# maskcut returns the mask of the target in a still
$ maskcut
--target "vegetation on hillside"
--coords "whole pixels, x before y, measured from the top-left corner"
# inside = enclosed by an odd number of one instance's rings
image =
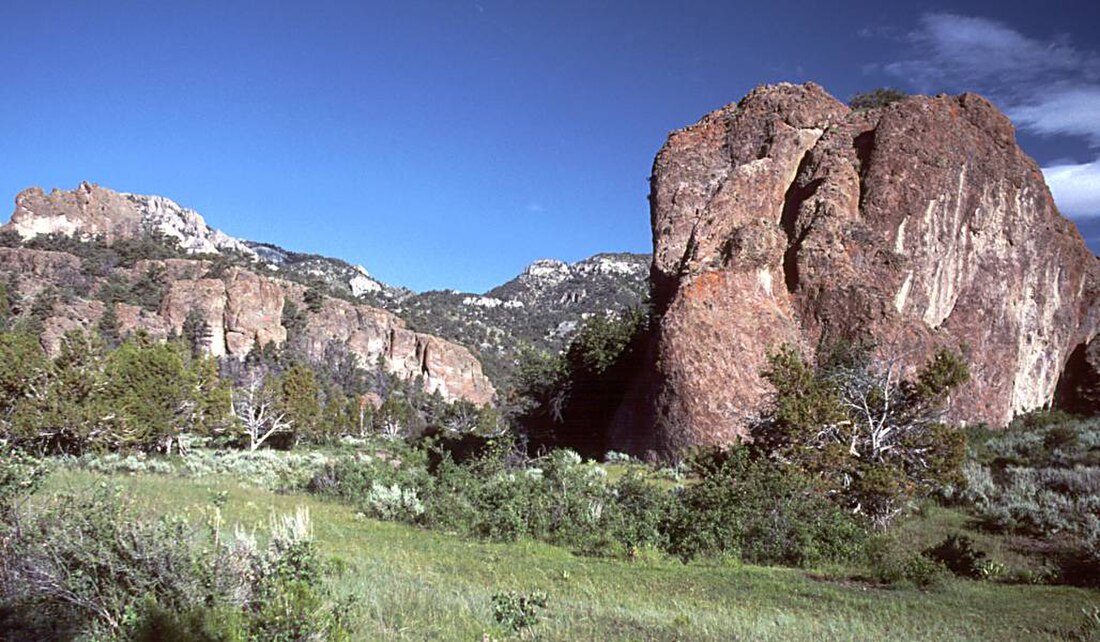
[[[517,371],[517,385],[508,401],[530,449],[534,451],[556,445],[566,445],[589,457],[600,457],[609,449],[605,429],[626,392],[628,383],[639,369],[653,319],[649,306],[640,306],[617,314],[593,316],[579,329],[563,352],[554,354],[529,350],[521,354]]]
[[[899,89],[888,87],[883,87],[869,91],[855,94],[849,101],[849,106],[854,110],[874,109],[884,107],[904,99],[909,95]]]
[[[491,290],[483,296],[451,291],[431,291],[413,295],[387,307],[408,321],[412,328],[449,339],[469,348],[477,355],[487,375],[501,391],[511,390],[519,380],[518,365],[524,354],[532,352],[555,354],[567,348],[574,335],[587,321],[624,313],[642,304],[648,288],[647,273],[648,256],[633,254],[606,254],[593,257],[567,268],[560,278],[541,279],[523,275]],[[618,271],[597,269],[603,260],[629,266],[631,270]]]

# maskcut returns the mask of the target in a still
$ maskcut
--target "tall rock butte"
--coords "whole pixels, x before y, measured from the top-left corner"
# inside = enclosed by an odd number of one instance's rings
[[[213,356],[243,358],[251,351],[267,344],[283,345],[288,339],[288,328],[284,326],[284,307],[291,302],[304,316],[298,340],[308,358],[319,360],[331,358],[333,349],[345,350],[368,368],[380,362],[386,370],[405,380],[419,380],[428,392],[439,392],[446,400],[465,399],[480,405],[494,401],[495,390],[475,356],[464,346],[408,329],[404,321],[392,313],[363,304],[326,296],[308,306],[305,286],[264,272],[278,268],[266,263],[246,244],[206,225],[201,216],[162,197],[124,194],[84,182],[73,192],[55,190],[48,194],[35,187],[19,193],[11,221],[0,229],[14,231],[25,239],[50,233],[113,241],[152,232],[175,238],[184,250],[206,256],[193,259],[142,260],[129,267],[113,266],[105,273],[90,272],[79,257],[62,252],[0,247],[0,274],[12,273],[21,296],[28,301],[48,287],[58,287],[67,292],[44,323],[43,342],[51,352],[56,350],[64,333],[76,329],[88,331],[95,327],[106,307],[95,296],[111,277],[132,284],[153,267],[163,271],[167,282],[159,307],[153,311],[122,303],[114,304],[122,332],[142,329],[158,340],[180,331],[189,313],[196,310],[211,329],[206,349]],[[206,255],[228,252],[256,260],[251,268],[237,267],[215,270]]]
[[[674,452],[683,445],[726,442],[738,438],[771,389],[760,376],[768,354],[786,342],[811,357],[824,339],[872,337],[881,352],[915,369],[940,346],[960,350],[969,362],[972,380],[952,397],[950,412],[955,420],[1003,425],[1016,414],[1050,404],[1062,379],[1084,388],[1096,381],[1097,334],[1099,261],[1084,244],[1074,225],[1058,213],[1038,166],[1018,148],[1010,120],[979,95],[911,97],[878,109],[852,111],[815,84],[765,86],[670,136],[654,161],[650,199],[653,236],[652,297],[661,319],[649,343],[645,369],[632,382],[610,428],[610,444],[637,452]],[[1081,404],[1073,389],[1058,393]]]

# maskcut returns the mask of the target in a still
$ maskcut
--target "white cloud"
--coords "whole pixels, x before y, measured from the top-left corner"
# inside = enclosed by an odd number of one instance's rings
[[[1047,183],[1055,197],[1059,209],[1066,215],[1077,218],[1100,218],[1100,158],[1090,163],[1060,165],[1042,168]]]
[[[908,34],[907,39],[913,46],[915,55],[910,59],[889,64],[884,67],[887,72],[904,79],[925,91],[950,86],[977,85],[984,91],[1010,98],[1031,93],[1036,84],[1043,84],[1060,75],[1079,74],[1086,69],[1098,69],[1097,58],[1079,51],[1063,38],[1046,42],[1028,37],[1002,23],[990,19],[946,13],[932,13],[924,16],[918,29]]]
[[[883,70],[923,92],[954,91],[978,91],[1002,106],[1020,130],[1037,135],[1060,135],[1078,138],[1090,147],[1100,147],[1100,55],[1075,47],[1065,36],[1045,40],[1029,36],[1000,22],[986,18],[945,13],[931,13],[923,17],[918,28],[906,37],[913,50],[908,59],[884,65]],[[1100,158],[1090,163],[1061,163],[1043,169],[1048,184],[1061,211],[1073,217],[1100,217]]]
[[[1091,146],[1100,146],[1100,85],[1076,87],[1062,91],[1054,91],[1048,95],[1041,96],[1032,104],[1009,108],[1008,114],[1017,125],[1024,129],[1040,134],[1059,134],[1085,137]]]

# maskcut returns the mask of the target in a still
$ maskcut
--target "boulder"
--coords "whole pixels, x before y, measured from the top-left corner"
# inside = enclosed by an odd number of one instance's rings
[[[1083,353],[1097,332],[1098,263],[1071,222],[1059,215],[1037,165],[1017,147],[1011,122],[986,100],[976,95],[911,97],[879,109],[852,111],[815,84],[766,86],[670,135],[654,161],[650,197],[653,232],[652,297],[661,319],[650,340],[647,364],[631,384],[610,430],[612,445],[631,450],[670,453],[685,445],[723,443],[746,436],[746,421],[759,411],[770,390],[761,375],[769,354],[785,343],[795,346],[811,359],[820,345],[833,340],[871,338],[882,356],[900,360],[911,374],[940,346],[963,352],[973,377],[950,401],[952,419],[1001,426],[1017,414],[1050,405],[1070,354]]]

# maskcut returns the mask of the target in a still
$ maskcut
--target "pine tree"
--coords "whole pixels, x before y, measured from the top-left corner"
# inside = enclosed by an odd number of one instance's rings
[[[131,294],[136,304],[148,310],[155,311],[159,309],[167,289],[167,273],[163,266],[154,263],[131,287]]]
[[[44,329],[45,321],[52,317],[58,301],[58,295],[56,289],[52,287],[48,287],[40,292],[36,296],[33,301],[28,315],[25,320],[25,331],[36,336],[41,336]]]
[[[210,326],[200,311],[196,308],[192,308],[188,313],[182,325],[181,332],[185,344],[189,349],[192,356],[196,358],[209,349],[212,335]]]
[[[169,448],[191,415],[194,407],[191,374],[186,370],[184,357],[179,346],[165,343],[152,343],[138,334],[108,356],[104,374],[105,379],[100,398],[115,412],[107,447]]]
[[[294,425],[298,436],[311,437],[316,429],[321,412],[319,400],[319,389],[313,370],[301,364],[294,364],[282,376],[279,381],[279,408]]]
[[[97,332],[108,348],[113,349],[118,347],[121,342],[121,333],[116,308],[112,302],[105,305],[104,311],[96,325]]]
[[[5,331],[10,327],[11,309],[11,304],[8,293],[8,285],[0,281],[0,331]]]

